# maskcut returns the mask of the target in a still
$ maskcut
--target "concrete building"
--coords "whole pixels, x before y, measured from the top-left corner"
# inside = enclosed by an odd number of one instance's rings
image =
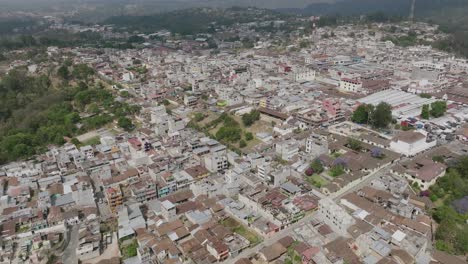
[[[343,236],[347,236],[347,229],[351,226],[355,224],[355,219],[350,215],[341,207],[332,200],[328,198],[324,198],[319,201],[319,213],[322,218],[326,224],[333,228],[335,231]]]
[[[408,157],[416,156],[415,155],[432,147],[436,146],[436,140],[431,140],[427,138],[427,136],[419,132],[409,131],[402,131],[395,137],[394,137],[390,143],[390,149],[396,152],[404,155]]]
[[[168,221],[175,219],[176,215],[176,209],[175,205],[171,202],[167,200],[166,200],[161,203],[161,211],[164,218]]]
[[[315,158],[323,154],[329,153],[328,152],[328,141],[326,136],[324,136],[316,134],[312,134],[307,138],[306,143],[306,153],[308,153],[314,158]]]
[[[276,152],[283,160],[287,160],[288,161],[293,159],[299,152],[299,147],[297,143],[292,141],[281,141],[283,142],[278,142],[275,147]]]
[[[210,153],[204,157],[204,161],[206,169],[213,173],[222,171],[226,170],[229,166],[228,160],[226,155],[223,153]]]

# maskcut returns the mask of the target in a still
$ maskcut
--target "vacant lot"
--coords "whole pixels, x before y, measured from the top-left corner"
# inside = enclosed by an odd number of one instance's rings
[[[228,228],[233,232],[238,234],[249,240],[251,246],[260,243],[262,240],[260,236],[258,235],[253,231],[246,227],[241,223],[234,219],[230,217],[220,222],[222,225]]]

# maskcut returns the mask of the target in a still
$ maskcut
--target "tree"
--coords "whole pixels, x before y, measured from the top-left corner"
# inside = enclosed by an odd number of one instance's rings
[[[258,110],[254,110],[247,114],[244,114],[242,117],[243,124],[247,127],[251,126],[252,125],[258,120],[260,119],[260,113]]]
[[[76,138],[72,138],[71,140],[72,141],[70,142],[76,146],[82,145],[81,144],[81,142]]]
[[[357,151],[360,151],[362,147],[361,142],[359,140],[351,138],[348,138],[347,145],[350,149]]]
[[[143,37],[135,35],[134,35],[130,37],[129,37],[127,41],[129,43],[142,43],[146,40]]]
[[[244,140],[240,140],[239,143],[239,147],[242,148],[246,147],[247,145],[247,144]]]
[[[370,152],[371,152],[371,156],[375,158],[381,158],[383,155],[382,150],[380,148],[376,147],[375,147],[373,148],[372,148]]]
[[[344,167],[341,165],[334,165],[329,171],[329,175],[333,177],[336,177],[342,175],[344,172]]]
[[[443,156],[433,156],[432,159],[434,162],[444,163],[444,159]]]
[[[197,122],[199,122],[203,120],[204,118],[205,120],[205,115],[202,113],[200,113],[198,112],[194,114],[194,120]]]
[[[229,142],[236,142],[240,140],[241,138],[241,134],[242,130],[241,129],[237,127],[227,126],[223,126],[218,130],[216,134],[216,138],[219,140],[223,140],[223,139]]]
[[[246,132],[245,135],[244,134],[246,140],[248,141],[253,140],[254,137],[252,133],[250,132]]]
[[[373,112],[372,111],[371,122],[372,126],[376,128],[386,128],[392,121],[392,107],[388,104],[384,102],[380,102],[377,106]]]
[[[123,128],[124,130],[129,131],[133,130],[134,126],[132,122],[129,118],[125,117],[121,117],[118,119],[118,123],[119,127]]]
[[[367,106],[368,105],[363,104],[361,105],[359,105],[357,109],[353,112],[352,119],[353,122],[360,124],[367,124],[369,119],[369,110]]]
[[[322,173],[324,170],[323,166],[320,160],[319,159],[315,159],[311,164],[310,166],[313,170],[314,172],[318,173]]]
[[[64,81],[68,81],[70,77],[70,73],[67,66],[63,65],[57,70],[57,75]]]
[[[447,105],[445,101],[436,101],[431,104],[431,108],[430,113],[433,117],[439,117],[443,116],[445,112],[447,109]]]
[[[429,119],[430,115],[429,109],[429,105],[425,104],[426,105],[423,105],[421,113],[421,118],[425,119]]]
[[[124,98],[129,98],[130,97],[130,93],[128,91],[124,90],[122,91],[121,91],[119,95]]]
[[[83,80],[88,81],[89,77],[93,75],[94,75],[95,71],[87,65],[85,64],[78,64],[73,67],[73,71],[72,73],[74,77],[80,80]]]
[[[308,168],[305,172],[306,176],[310,176],[309,177],[313,175],[314,173],[314,169],[312,168]]]

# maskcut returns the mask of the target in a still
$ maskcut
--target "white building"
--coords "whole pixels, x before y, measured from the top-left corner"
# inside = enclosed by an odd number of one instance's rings
[[[435,146],[436,146],[436,140],[429,140],[426,135],[419,132],[409,131],[401,131],[398,135],[394,137],[390,143],[390,149],[405,156],[410,157],[414,156],[419,153]]]
[[[341,91],[350,92],[355,92],[353,93],[361,92],[362,88],[363,85],[361,81],[352,79],[344,78],[342,79],[341,79],[339,84],[339,88]]]
[[[205,167],[212,173],[219,172],[223,171],[227,169],[229,165],[227,157],[224,153],[211,153],[207,155],[204,158]]]

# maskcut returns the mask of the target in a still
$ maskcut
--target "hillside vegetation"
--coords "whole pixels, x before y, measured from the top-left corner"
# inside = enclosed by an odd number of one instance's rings
[[[50,78],[59,78],[55,76],[49,76],[45,75],[29,76],[24,69],[14,70],[0,80],[0,164],[31,156],[44,151],[48,144],[62,145],[65,141],[65,137],[71,138],[78,134],[101,127],[115,120],[120,124],[124,124],[124,129],[130,130],[133,126],[128,116],[135,114],[139,111],[139,107],[115,101],[112,93],[105,89],[101,83],[94,83],[94,71],[85,65],[76,65],[72,67],[63,66],[60,78],[64,78],[64,84],[54,86]],[[72,80],[77,85],[71,85],[66,84]],[[63,74],[65,67],[68,74]]]

